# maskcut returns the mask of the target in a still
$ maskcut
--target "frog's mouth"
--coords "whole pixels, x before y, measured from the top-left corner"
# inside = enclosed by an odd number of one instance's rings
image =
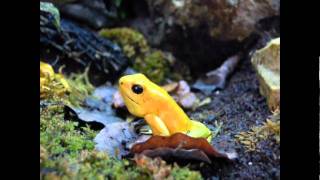
[[[120,89],[119,87],[120,93],[123,97],[124,99],[128,99],[135,104],[139,106],[141,105],[134,100],[121,88]]]
[[[134,103],[138,105],[141,105],[135,101],[127,95],[126,94],[124,95]]]

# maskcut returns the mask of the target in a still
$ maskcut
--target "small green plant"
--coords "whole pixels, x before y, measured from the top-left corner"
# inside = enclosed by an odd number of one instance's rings
[[[68,97],[68,104],[69,102],[72,106],[79,107],[85,98],[89,96],[93,92],[94,88],[94,86],[90,83],[88,75],[88,68],[81,74],[72,74],[68,77],[66,79],[68,83],[70,86],[70,93]]]

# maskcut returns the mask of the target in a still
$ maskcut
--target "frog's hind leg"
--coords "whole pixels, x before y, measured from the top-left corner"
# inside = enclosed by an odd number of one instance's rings
[[[206,138],[210,144],[212,137],[212,133],[205,125],[200,122],[191,120],[191,128],[189,130],[186,134],[189,136],[197,138],[199,137]]]

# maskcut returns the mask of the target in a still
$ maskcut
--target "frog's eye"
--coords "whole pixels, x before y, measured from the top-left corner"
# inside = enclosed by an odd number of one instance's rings
[[[143,89],[141,85],[134,84],[136,85],[133,85],[131,89],[132,89],[132,91],[136,94],[141,94],[143,91]]]

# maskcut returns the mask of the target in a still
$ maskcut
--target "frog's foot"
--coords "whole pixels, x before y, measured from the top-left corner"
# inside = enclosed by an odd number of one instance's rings
[[[201,137],[202,138],[206,138],[209,143],[211,142],[212,136],[212,132],[203,124],[197,121],[195,121],[191,120],[191,126],[189,130],[188,130],[186,134],[189,136],[197,138]]]

